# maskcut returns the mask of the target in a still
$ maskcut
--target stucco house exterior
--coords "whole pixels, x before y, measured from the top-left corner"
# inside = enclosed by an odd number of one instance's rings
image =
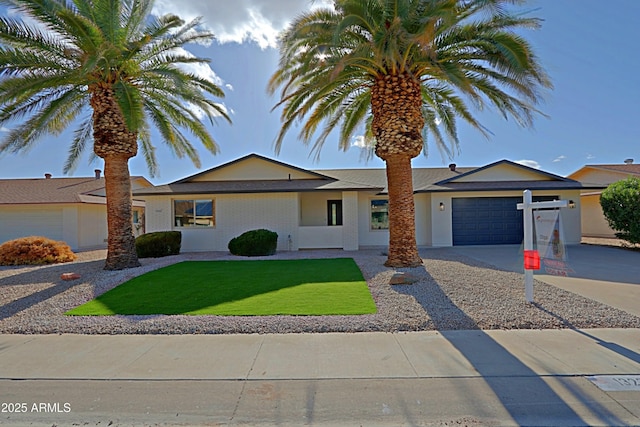
[[[582,207],[581,211],[582,235],[586,237],[602,237],[606,238],[615,237],[615,231],[610,228],[604,216],[600,203],[600,196],[605,188],[612,183],[634,176],[640,178],[640,164],[634,164],[632,159],[627,159],[625,164],[605,164],[587,165],[567,176],[574,180],[580,181],[584,187],[581,193],[581,203]]]
[[[228,242],[246,230],[265,228],[278,233],[278,250],[296,250],[318,248],[337,248],[347,250],[387,246],[389,237],[385,169],[371,169],[307,170],[255,154],[251,154],[166,185],[143,188],[134,191],[134,196],[146,202],[146,232],[173,230],[182,231],[182,251],[226,251]],[[413,172],[416,213],[416,237],[419,246],[441,246],[495,244],[520,244],[522,240],[522,211],[516,210],[516,204],[521,202],[523,189],[531,189],[535,200],[568,199],[574,208],[561,210],[567,244],[580,244],[580,182],[531,168],[506,160],[502,160],[485,166],[474,168],[458,168],[453,164],[448,168],[415,168]]]
[[[17,238],[29,236],[42,236],[55,240],[65,241],[74,251],[102,248],[106,248],[107,230],[105,186],[104,178],[100,176],[100,171],[96,170],[95,177],[75,177],[55,178],[46,173],[44,178],[32,179],[0,179],[0,243]],[[140,234],[144,232],[144,202],[140,200],[133,200],[134,233]],[[153,186],[150,182],[142,177],[132,177],[132,188],[136,189]]]

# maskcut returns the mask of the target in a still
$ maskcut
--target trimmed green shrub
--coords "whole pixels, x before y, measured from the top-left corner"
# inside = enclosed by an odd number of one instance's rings
[[[640,179],[633,177],[627,179],[616,182],[608,186],[602,193],[600,200],[604,215],[612,229],[616,231],[616,236],[621,239],[633,244],[640,244]]]
[[[276,253],[278,234],[272,231],[263,229],[254,230],[248,231],[234,238],[229,242],[228,247],[229,251],[234,255],[245,256],[261,256],[272,255]]]
[[[45,237],[37,236],[31,236],[8,241],[0,245],[0,265],[35,265],[61,263],[74,261],[77,257],[65,242],[52,240]]]
[[[139,258],[160,257],[179,254],[181,246],[181,231],[163,231],[161,232],[157,232],[147,233],[137,237],[135,243],[136,251]]]

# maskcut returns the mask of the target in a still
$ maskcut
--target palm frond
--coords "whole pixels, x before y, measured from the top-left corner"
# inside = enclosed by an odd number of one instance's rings
[[[93,122],[92,117],[89,117],[84,120],[74,132],[74,137],[68,152],[67,159],[63,168],[63,173],[67,174],[74,171],[77,167],[78,162],[82,155],[85,151],[88,143],[92,140],[93,126]]]
[[[370,84],[381,75],[407,72],[420,81],[423,87],[423,114],[425,121],[424,136],[433,135],[433,141],[445,156],[453,156],[459,149],[457,119],[461,119],[487,138],[492,134],[472,113],[472,109],[481,110],[490,104],[506,118],[512,118],[522,126],[532,126],[536,116],[543,115],[535,106],[542,100],[542,91],[551,87],[551,82],[531,47],[521,34],[522,30],[539,28],[541,20],[513,13],[520,0],[336,0],[334,9],[315,9],[296,18],[280,37],[280,61],[268,84],[268,93],[280,93],[274,109],[281,109],[281,127],[274,144],[279,151],[286,133],[298,123],[302,123],[300,138],[306,145],[315,137],[310,151],[317,153],[333,131],[339,129],[339,147],[348,148],[349,139],[363,123],[371,123],[371,112],[364,105]],[[359,82],[353,85],[346,84],[350,80]]]

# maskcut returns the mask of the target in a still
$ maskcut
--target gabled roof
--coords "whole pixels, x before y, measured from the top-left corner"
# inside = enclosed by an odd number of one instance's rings
[[[586,165],[574,172],[568,175],[570,177],[576,177],[578,180],[580,176],[591,171],[596,172],[601,171],[607,173],[611,172],[620,174],[629,175],[640,176],[640,164],[596,164],[592,165]]]
[[[334,191],[357,191],[366,190],[380,192],[385,184],[380,186],[360,181],[336,178],[318,171],[309,170],[297,167],[256,154],[250,154],[245,156],[168,184],[134,191],[136,195],[208,194],[260,193],[281,192]],[[258,160],[268,165],[274,165],[282,169],[281,179],[238,179],[202,180],[203,177],[212,176],[221,171],[251,160]]]
[[[632,176],[640,177],[640,164],[596,164],[592,165],[586,165],[567,176],[579,181],[583,184],[583,188],[587,189],[602,190],[612,183],[619,180]]]
[[[640,164],[603,164],[601,165],[586,165],[585,168],[593,168],[598,169],[609,170],[634,175],[640,175]]]
[[[369,191],[379,193],[387,193],[386,172],[383,168],[308,170],[296,167],[255,154],[251,154],[166,185],[134,191],[136,195],[222,194],[245,193],[332,191]],[[507,160],[502,160],[483,167],[435,168],[413,168],[414,192],[492,191],[529,189],[534,190],[543,190],[580,189],[582,184],[573,180],[518,164]],[[267,179],[225,179],[233,174],[220,174],[224,179],[215,179],[216,172],[252,159],[258,159],[288,170],[297,171],[297,178]],[[482,179],[483,172],[493,168],[504,168],[496,172],[502,176],[505,166],[509,172],[503,179]]]
[[[15,204],[48,204],[71,203],[97,203],[104,204],[105,194],[104,190],[105,182],[104,178],[86,177],[76,178],[50,178],[28,179],[0,179],[0,205]],[[132,181],[138,181],[145,185],[152,185],[144,177],[131,177]]]
[[[134,191],[135,196],[152,195],[207,194],[228,194],[251,193],[294,192],[321,191],[359,191],[366,190],[379,192],[383,188],[369,185],[336,180],[327,178],[328,179],[288,180],[257,180],[223,181],[179,182]]]
[[[501,165],[507,165],[514,168],[521,169],[530,173],[536,174],[548,180],[570,182],[574,180],[526,166],[518,163],[504,159],[478,168],[474,168],[465,173],[459,175],[436,183],[436,185],[442,185],[458,181],[462,181],[463,178],[472,178],[472,175],[481,173],[483,171]],[[464,179],[464,181],[470,182],[474,179]]]
[[[316,171],[343,181],[346,180],[354,182],[360,182],[369,184],[380,188],[383,193],[387,193],[386,169],[343,169],[321,170]],[[412,173],[414,189],[415,192],[421,192],[428,189],[433,189],[434,182],[454,177],[476,168],[457,168],[454,172],[448,168],[413,168]]]
[[[209,174],[216,172],[251,159],[256,159],[294,171],[309,175],[309,179],[316,178],[323,179],[328,177],[321,174],[282,162],[253,153],[220,165],[176,181],[170,184],[180,184],[190,182]]]

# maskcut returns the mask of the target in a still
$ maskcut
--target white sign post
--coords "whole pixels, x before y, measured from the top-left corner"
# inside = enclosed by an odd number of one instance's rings
[[[526,255],[528,251],[533,251],[533,211],[534,209],[567,207],[568,203],[567,200],[558,200],[543,202],[532,202],[532,194],[530,190],[525,190],[523,193],[523,203],[517,204],[517,210],[523,210],[524,242],[524,250]],[[525,283],[525,295],[526,301],[530,303],[533,302],[533,269],[525,267],[524,273]]]

